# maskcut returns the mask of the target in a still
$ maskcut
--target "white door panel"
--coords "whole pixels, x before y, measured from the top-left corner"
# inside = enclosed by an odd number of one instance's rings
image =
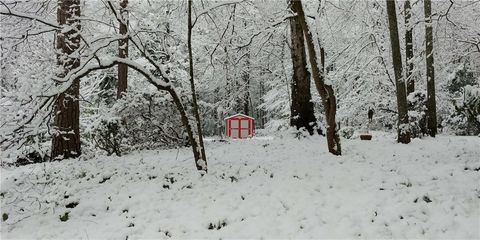
[[[248,125],[248,120],[241,120],[241,128],[248,128],[248,127],[249,123]]]
[[[238,134],[238,129],[231,129],[231,137],[234,138],[238,138],[239,137]]]
[[[241,138],[248,138],[248,129],[242,129],[241,132]]]

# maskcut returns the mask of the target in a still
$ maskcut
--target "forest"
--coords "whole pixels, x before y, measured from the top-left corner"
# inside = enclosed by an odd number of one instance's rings
[[[480,0],[85,0],[0,0],[0,101],[1,239],[186,239],[261,238],[326,239],[417,238],[480,239]]]

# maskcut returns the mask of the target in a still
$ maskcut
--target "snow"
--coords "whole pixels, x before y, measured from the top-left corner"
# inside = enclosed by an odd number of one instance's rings
[[[230,118],[237,117],[244,117],[252,119],[256,119],[250,116],[248,116],[244,114],[238,113],[239,114],[235,114],[224,118],[224,120],[226,120]]]
[[[435,138],[414,139],[411,144],[396,144],[394,135],[373,131],[373,141],[366,141],[342,139],[344,156],[333,156],[327,152],[325,139],[321,137],[294,138],[288,132],[271,137],[226,142],[210,140],[206,142],[209,172],[203,177],[196,171],[190,148],[139,152],[120,157],[99,156],[86,160],[70,160],[12,168],[1,168],[1,213],[8,213],[8,220],[1,223],[1,239],[24,238],[59,239],[99,239],[192,238],[382,238],[479,239],[480,193],[480,137],[439,136]],[[67,221],[59,221],[64,212],[69,212]]]

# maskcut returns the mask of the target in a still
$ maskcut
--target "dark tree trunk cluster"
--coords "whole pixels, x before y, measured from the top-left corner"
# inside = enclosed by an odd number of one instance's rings
[[[293,11],[298,14],[298,18],[300,22],[306,40],[309,60],[315,85],[321,97],[324,108],[327,126],[326,127],[327,131],[326,135],[329,152],[335,155],[341,155],[341,150],[340,139],[337,131],[336,122],[336,99],[333,87],[330,85],[325,83],[324,67],[323,65],[321,70],[318,66],[317,55],[315,49],[312,35],[307,23],[301,0],[292,0],[291,2]],[[324,51],[321,50],[321,59],[324,59]]]
[[[304,41],[305,43],[301,22],[298,15],[289,19],[290,23],[291,51],[291,56],[293,68],[293,74],[291,84],[291,106],[290,125],[300,129],[304,128],[312,135],[316,126],[316,119],[314,113],[314,106],[312,100],[310,86],[310,74],[307,69],[307,62]],[[296,11],[291,3],[291,11]]]

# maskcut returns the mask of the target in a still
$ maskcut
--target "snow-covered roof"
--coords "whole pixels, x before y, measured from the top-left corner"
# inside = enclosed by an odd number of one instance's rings
[[[240,116],[252,119],[253,119],[255,118],[239,113],[238,114],[232,115],[225,118],[224,119],[224,120],[235,117]]]

